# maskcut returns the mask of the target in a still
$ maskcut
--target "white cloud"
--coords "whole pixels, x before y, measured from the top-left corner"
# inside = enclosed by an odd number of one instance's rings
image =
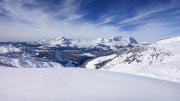
[[[21,39],[24,40],[33,40],[45,38],[50,38],[60,36],[65,36],[73,38],[84,39],[93,39],[99,36],[103,36],[107,37],[109,36],[113,36],[113,34],[117,34],[119,32],[117,28],[110,25],[103,25],[99,26],[99,25],[88,22],[73,23],[72,21],[76,21],[74,20],[79,19],[84,15],[82,14],[78,14],[76,13],[78,9],[79,9],[77,4],[76,6],[73,0],[65,0],[64,4],[62,5],[62,9],[61,9],[56,13],[52,15],[49,13],[45,12],[39,8],[40,9],[35,9],[31,10],[23,8],[23,4],[27,2],[23,0],[18,0],[19,2],[12,3],[11,1],[7,0],[4,1],[6,2],[1,3],[2,8],[6,10],[13,21],[14,22],[10,21],[2,22],[0,24],[1,36],[4,36],[0,38],[2,40],[8,39],[7,40]],[[53,17],[58,15],[59,16],[65,15],[65,19],[54,19]],[[33,0],[30,1],[32,2],[28,1],[28,3],[34,3]]]
[[[155,14],[169,9],[173,7],[177,2],[173,2],[168,6],[158,5],[154,6],[150,6],[145,9],[142,9],[136,12],[136,15],[130,18],[126,18],[125,13],[120,16],[116,13],[111,12],[106,14],[99,18],[99,22],[93,23],[86,21],[80,20],[89,12],[79,13],[81,0],[78,2],[75,0],[67,0],[61,5],[60,9],[55,12],[51,13],[45,11],[40,7],[33,9],[28,9],[23,7],[24,3],[37,4],[32,0],[15,0],[17,1],[9,0],[2,0],[5,2],[0,2],[0,11],[5,10],[7,15],[11,19],[4,18],[0,18],[0,36],[1,34],[0,41],[9,40],[24,40],[22,41],[31,40],[36,40],[46,38],[54,38],[60,36],[66,36],[71,38],[84,39],[94,39],[98,37],[111,37],[119,34],[127,36],[133,36],[140,40],[144,40],[151,41],[156,39],[170,34],[177,35],[179,31],[180,27],[174,25],[168,26],[170,22],[161,22],[156,20],[162,20],[157,18],[145,20],[145,24],[141,24],[137,26],[136,25],[137,29],[130,31],[126,31],[122,29],[122,25],[116,26],[106,24],[108,23],[119,20],[118,24],[129,24],[140,23],[144,21],[143,19],[150,16]],[[173,16],[180,17],[176,14],[180,11],[177,10]],[[60,17],[64,17],[64,19],[54,19],[59,16]],[[122,20],[123,16],[125,18],[125,20]],[[78,20],[80,22],[75,22]]]
[[[135,33],[134,36],[135,38],[136,36],[137,40],[140,40],[146,42],[151,42],[153,39],[153,41],[164,38],[175,36],[180,35],[180,26],[173,27],[169,27],[168,22],[164,23],[164,22],[159,23],[161,22],[151,22],[153,23],[148,23],[142,26],[140,26],[135,30],[131,33]]]

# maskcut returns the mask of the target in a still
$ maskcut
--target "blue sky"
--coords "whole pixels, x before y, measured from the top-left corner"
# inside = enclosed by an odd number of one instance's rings
[[[180,35],[180,0],[0,0],[0,41],[27,41],[57,38],[55,37],[62,36],[78,39],[86,39],[88,40],[95,39],[98,37],[103,37],[107,38],[119,35],[126,36],[130,36],[134,37],[139,41],[144,41],[151,42],[163,38],[169,37],[176,36]]]

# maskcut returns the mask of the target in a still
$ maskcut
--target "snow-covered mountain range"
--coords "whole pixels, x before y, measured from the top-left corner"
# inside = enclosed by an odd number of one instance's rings
[[[38,41],[37,44],[41,44],[44,47],[65,47],[82,48],[97,48],[105,50],[109,50],[111,49],[115,50],[121,47],[124,47],[137,44],[139,43],[133,38],[131,37],[125,38],[127,37],[117,36],[109,39],[102,38],[98,38],[95,40],[90,41],[82,40],[81,41],[79,40],[70,39],[63,37],[58,37],[57,39],[53,40],[48,40]]]
[[[41,68],[54,67],[76,67],[92,69],[99,69],[108,71],[112,71],[128,73],[137,75],[141,75],[155,78],[172,81],[180,83],[180,37],[176,37],[164,39],[155,42],[151,44],[146,44],[138,43],[133,37],[127,37],[117,36],[109,39],[103,38],[99,38],[95,40],[90,41],[69,39],[64,37],[60,37],[54,40],[45,40],[34,42],[28,43],[30,42],[0,42],[0,65],[11,67],[37,67]]]

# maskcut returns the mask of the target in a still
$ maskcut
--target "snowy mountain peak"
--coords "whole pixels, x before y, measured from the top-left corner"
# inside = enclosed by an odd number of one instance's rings
[[[179,43],[180,41],[180,36],[176,36],[178,37],[173,37],[160,40],[155,42],[157,44],[166,44]]]
[[[122,41],[124,38],[121,36],[116,36],[114,37],[109,39],[110,43],[112,41]]]
[[[92,44],[93,44],[92,47],[99,48],[105,50],[110,50],[108,49],[117,50],[123,47],[129,47],[130,44],[131,46],[139,43],[134,39],[135,38],[130,37],[116,36],[114,37],[113,37],[109,39],[99,38],[93,41]]]
[[[131,44],[138,44],[138,42],[132,37],[126,37],[120,36],[116,36],[114,37],[109,39],[109,42],[117,42],[125,45],[126,43],[126,45]]]
[[[66,37],[62,36],[58,37],[55,39],[58,40],[64,41],[68,40]]]
[[[104,43],[105,41],[106,40],[102,37],[99,38],[95,39],[97,40],[93,40],[93,43],[97,43],[96,44],[100,43]]]
[[[138,43],[133,37],[129,37],[130,44],[138,44]]]
[[[60,46],[68,46],[72,43],[72,39],[68,39],[68,38],[61,36],[59,37],[55,38],[57,39],[52,40],[48,40],[43,42],[44,45],[49,47]]]

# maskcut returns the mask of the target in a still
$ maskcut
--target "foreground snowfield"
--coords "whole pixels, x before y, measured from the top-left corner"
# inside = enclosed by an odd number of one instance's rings
[[[32,68],[14,68],[0,67],[0,101],[180,101],[180,84],[173,83],[171,82],[154,79],[137,76],[120,73],[102,71],[98,70],[93,70],[73,68]]]

